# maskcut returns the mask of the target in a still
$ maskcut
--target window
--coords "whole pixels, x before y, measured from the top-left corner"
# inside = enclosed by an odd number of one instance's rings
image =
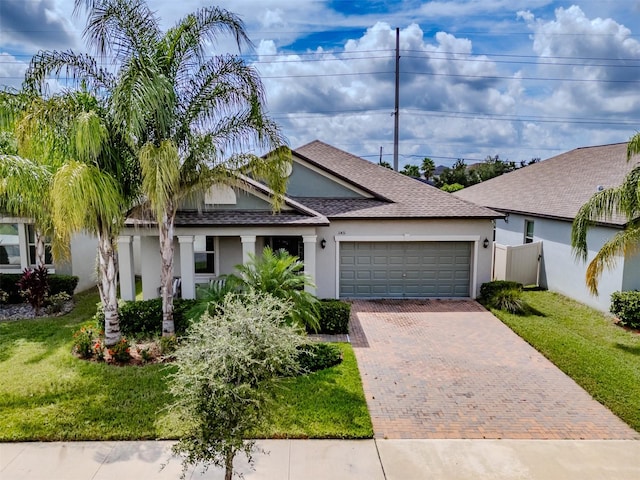
[[[529,220],[525,220],[525,224],[524,241],[525,244],[532,243],[534,240],[534,222]]]
[[[0,223],[0,266],[6,267],[17,268],[21,267],[19,234],[18,232],[19,225],[15,223]]]
[[[268,243],[273,251],[283,249],[293,256],[297,256],[302,262],[304,259],[304,246],[302,237],[298,236],[281,236],[277,237],[271,237]]]
[[[215,274],[215,237],[209,236],[196,235],[194,238],[194,252],[195,274]]]
[[[28,248],[29,254],[29,265],[36,265],[36,242],[35,229],[33,225],[28,225],[27,228]],[[50,238],[45,238],[45,264],[50,266],[53,262],[52,259]]]

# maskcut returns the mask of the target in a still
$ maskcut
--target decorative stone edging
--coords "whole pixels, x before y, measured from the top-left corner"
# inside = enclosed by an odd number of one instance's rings
[[[34,307],[27,303],[23,303],[21,304],[14,304],[0,305],[0,321],[14,320],[36,318]],[[72,310],[74,306],[74,302],[71,300],[66,302],[60,312],[51,314],[47,312],[47,308],[43,307],[40,314],[37,318],[50,317],[55,317],[64,315]]]

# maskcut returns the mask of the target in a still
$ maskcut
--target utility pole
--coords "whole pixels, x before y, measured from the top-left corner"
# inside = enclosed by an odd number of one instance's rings
[[[383,146],[380,146],[379,163],[381,165],[382,165],[383,157]]]
[[[396,28],[396,44],[395,67],[395,99],[394,122],[394,155],[393,166],[395,171],[399,170],[398,160],[399,128],[399,63],[400,59],[399,50],[399,38],[400,32],[399,28]]]

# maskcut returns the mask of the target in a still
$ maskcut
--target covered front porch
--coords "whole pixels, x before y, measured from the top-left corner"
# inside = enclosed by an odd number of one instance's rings
[[[319,245],[315,227],[248,227],[236,228],[204,227],[177,228],[174,243],[174,277],[180,279],[180,297],[188,299],[195,298],[197,285],[205,285],[223,275],[233,273],[236,265],[248,261],[251,254],[259,255],[265,246],[269,246],[275,250],[283,248],[293,255],[299,256],[304,263],[304,271],[316,284],[316,258]],[[159,297],[161,266],[161,258],[157,230],[150,228],[127,228],[118,240],[118,255],[120,295],[123,300],[136,300],[135,276],[140,276],[142,281],[142,296],[144,300]],[[315,288],[307,287],[309,293],[316,294]]]

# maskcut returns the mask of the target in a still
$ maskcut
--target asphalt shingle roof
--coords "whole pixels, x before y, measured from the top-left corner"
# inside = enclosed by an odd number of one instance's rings
[[[253,210],[247,211],[227,210],[205,211],[200,212],[196,211],[188,211],[182,210],[177,212],[174,225],[184,227],[214,225],[243,226],[261,225],[268,226],[297,225],[309,226],[328,225],[327,219],[321,216],[310,216],[302,213],[290,211],[284,211],[277,213],[270,211],[263,211]],[[151,219],[137,218],[130,216],[127,220],[126,224],[130,226],[138,226],[155,225],[155,221]]]
[[[639,158],[634,158],[628,163],[626,159],[627,143],[579,148],[464,189],[454,193],[458,197],[499,211],[525,214],[569,220],[573,219],[582,205],[597,191],[599,186],[605,188],[619,186],[628,172],[638,163]],[[624,217],[618,216],[611,219],[603,219],[601,223],[622,226],[627,222]]]
[[[377,199],[367,201],[342,199],[298,199],[301,203],[331,218],[496,218],[502,216],[491,210],[461,199],[424,183],[373,163],[317,140],[294,150],[294,154],[323,170],[340,178],[372,194]]]

